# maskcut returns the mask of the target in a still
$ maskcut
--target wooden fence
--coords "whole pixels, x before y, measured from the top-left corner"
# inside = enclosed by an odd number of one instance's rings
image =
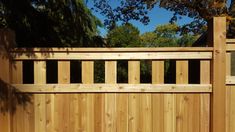
[[[235,40],[230,39],[226,39],[226,19],[222,17],[216,17],[210,22],[208,43],[211,47],[192,47],[184,48],[180,47],[170,48],[55,48],[11,49],[10,54],[12,58],[2,57],[0,63],[0,76],[11,90],[15,90],[22,99],[30,98],[30,103],[17,103],[15,112],[11,109],[7,112],[0,115],[0,131],[3,132],[235,132],[235,104],[233,100],[235,99],[235,77],[231,76],[231,52],[235,50]],[[164,61],[169,60],[176,60],[176,84],[164,84]],[[47,70],[46,65],[47,60],[54,60],[58,62],[58,84],[47,84],[46,79]],[[80,60],[82,65],[81,72],[82,83],[72,84],[70,80],[70,60]],[[144,83],[140,83],[140,60],[147,60],[151,61],[152,82],[148,84]],[[34,84],[23,84],[23,61],[32,60],[34,64]],[[128,61],[128,84],[123,84],[117,83],[117,61],[124,60]],[[199,60],[200,84],[189,84],[189,60]],[[94,61],[101,60],[105,62],[105,83],[94,83],[94,69]],[[13,95],[9,94],[8,99],[9,104],[13,105]]]

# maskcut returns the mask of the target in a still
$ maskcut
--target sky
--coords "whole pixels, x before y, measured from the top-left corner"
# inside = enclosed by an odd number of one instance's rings
[[[167,11],[166,9],[160,8],[156,6],[149,12],[149,14],[148,15],[150,19],[150,23],[149,21],[148,25],[145,25],[140,22],[136,21],[132,21],[129,23],[131,23],[139,29],[141,34],[152,31],[156,28],[157,25],[165,24],[169,23],[169,21],[173,15],[173,12]],[[182,25],[188,23],[189,23],[194,19],[192,19],[188,17],[182,17],[182,19],[178,20],[177,23],[178,25]],[[92,11],[94,15],[98,18],[104,23],[105,17],[98,13],[94,11]],[[105,37],[105,36],[107,33],[107,29],[103,28],[99,28],[101,36]],[[91,2],[88,2],[87,4],[88,8],[92,8],[93,7]],[[118,3],[113,0],[115,2],[112,2],[112,6],[116,6],[114,5]],[[231,0],[228,0],[228,4],[230,4]]]

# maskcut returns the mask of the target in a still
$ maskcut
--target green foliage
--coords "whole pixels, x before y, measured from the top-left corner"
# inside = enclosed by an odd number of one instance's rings
[[[119,6],[112,7],[109,0],[94,0],[96,9],[108,18],[106,21],[105,25],[109,25],[117,21],[123,21],[125,24],[131,20],[137,20],[147,25],[150,20],[148,16],[148,12],[156,6],[158,6],[174,13],[170,21],[171,23],[175,22],[183,16],[186,16],[194,19],[194,21],[188,24],[186,24],[180,28],[183,33],[192,31],[195,33],[203,33],[203,28],[208,20],[215,16],[227,16],[228,20],[234,19],[235,4],[234,0],[232,0],[230,5],[227,4],[228,0],[171,0],[121,0]],[[232,20],[229,30],[231,36],[235,36],[235,24],[234,20]]]
[[[95,46],[93,40],[101,39],[98,34],[97,26],[102,26],[101,22],[89,11],[85,4],[83,0],[57,0],[59,1],[51,0],[0,0],[0,28],[10,28],[16,31],[16,40],[19,46],[33,47],[34,46],[45,47],[58,46],[56,47],[65,46]]]
[[[142,45],[149,47],[177,47],[178,45],[178,41],[179,37],[177,35],[179,34],[177,34],[179,30],[179,26],[175,24],[164,24],[166,25],[161,25],[157,26],[155,30],[153,32],[149,32],[142,35],[141,34]]]
[[[154,32],[155,32],[157,36],[157,40],[156,44],[157,43],[159,47],[173,47],[177,46],[177,36],[176,36],[179,29],[179,27],[175,24],[167,24],[163,25],[157,26]]]
[[[140,36],[142,45],[145,47],[154,47],[152,46],[156,47],[160,47],[157,45],[157,41],[158,37],[156,33],[152,32],[147,32],[145,33]]]
[[[136,47],[140,46],[141,43],[139,34],[140,34],[139,30],[131,24],[128,23],[120,26],[118,26],[108,32],[107,37],[107,45],[110,47]]]
[[[200,37],[199,35],[185,34],[183,34],[177,41],[178,45],[181,47],[191,47],[194,42]]]
[[[192,46],[192,44],[196,41],[199,36],[191,33],[185,34],[179,34],[179,26],[176,24],[164,24],[166,25],[161,25],[157,26],[155,30],[152,32],[148,32],[141,35],[141,41],[143,46],[150,47],[179,47],[177,46],[185,47]]]

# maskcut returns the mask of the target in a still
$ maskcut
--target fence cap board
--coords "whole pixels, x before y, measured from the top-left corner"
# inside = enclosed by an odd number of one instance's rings
[[[171,51],[173,52],[120,52],[122,53],[116,52],[108,52],[96,53],[98,52],[84,53],[69,52],[67,53],[63,52],[49,53],[43,53],[39,52],[33,53],[12,53],[13,59],[14,60],[153,60],[172,59],[212,59],[212,52],[175,52]]]
[[[170,51],[177,52],[192,52],[190,51],[206,52],[213,51],[213,47],[168,47],[148,48],[144,47],[126,48],[100,48],[94,47],[92,48],[17,48],[11,49],[11,52],[25,53],[42,52],[172,52]]]

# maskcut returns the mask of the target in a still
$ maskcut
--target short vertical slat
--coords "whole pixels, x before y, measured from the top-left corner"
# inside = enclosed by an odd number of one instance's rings
[[[93,94],[85,94],[85,99],[82,105],[86,105],[82,108],[86,107],[82,116],[83,116],[82,123],[84,130],[90,132],[94,132],[94,125],[95,127],[94,121],[95,123],[94,116],[94,100],[95,94],[91,93]],[[82,61],[82,83],[85,84],[90,84],[94,83],[94,62],[92,61]]]
[[[36,94],[34,95],[34,99],[35,117],[35,132],[39,132],[46,131],[46,95],[44,94]],[[34,84],[45,84],[46,82],[46,62],[44,61],[34,61]]]
[[[153,132],[164,132],[164,95],[162,94],[157,94],[153,93],[152,96],[152,129]],[[164,84],[164,61],[152,61],[152,84]],[[171,125],[170,123],[169,126]]]
[[[115,132],[117,128],[116,127],[116,121],[117,115],[116,110],[116,96],[120,96],[119,95],[112,93],[107,93],[109,94],[105,94],[105,127],[105,131],[108,132]],[[105,61],[105,83],[108,84],[113,84],[117,83],[117,62],[115,61]],[[123,115],[119,115],[117,116],[122,116]]]
[[[23,68],[22,61],[16,61],[12,62],[12,78],[11,82],[14,84],[23,84],[23,72],[22,74],[23,70],[22,71]]]
[[[209,132],[210,128],[210,94],[208,94],[204,93],[200,95],[200,132]],[[210,61],[208,60],[201,60],[200,63],[200,84],[210,84]]]
[[[152,83],[155,84],[164,84],[164,61],[152,61]]]
[[[140,110],[140,96],[139,94],[135,94],[131,93],[132,94],[129,94],[129,111],[129,132],[134,132],[139,131],[140,127],[140,114],[139,116]],[[140,83],[140,61],[128,61],[128,83],[131,84],[136,84]]]

